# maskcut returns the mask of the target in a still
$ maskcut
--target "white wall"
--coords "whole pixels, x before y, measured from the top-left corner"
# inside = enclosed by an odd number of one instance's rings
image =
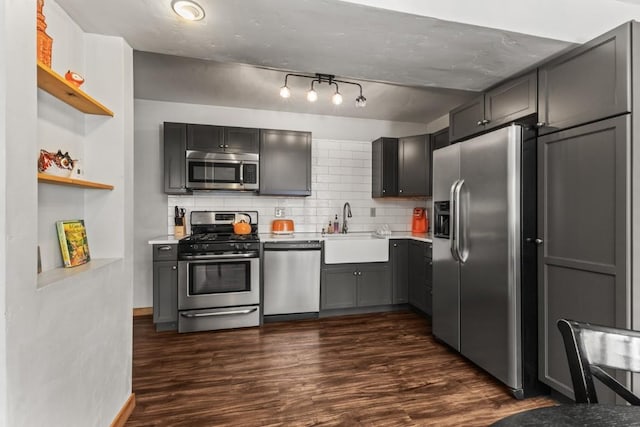
[[[132,301],[130,268],[122,260],[110,263],[87,274],[73,274],[69,277],[39,288],[36,270],[36,247],[47,243],[46,238],[40,241],[38,229],[43,222],[48,230],[59,214],[80,215],[89,214],[100,205],[109,212],[120,212],[120,224],[112,225],[113,239],[103,247],[98,239],[90,243],[98,252],[113,253],[111,247],[116,247],[120,258],[125,256],[127,244],[126,228],[122,221],[132,185],[130,163],[124,156],[131,150],[132,131],[132,50],[122,40],[105,37],[83,35],[53,0],[46,0],[44,16],[52,16],[47,31],[53,38],[53,67],[63,75],[68,67],[74,69],[87,77],[86,91],[114,110],[117,118],[112,120],[88,118],[36,89],[35,32],[36,11],[34,2],[0,2],[3,11],[2,30],[0,63],[7,74],[0,74],[0,111],[3,123],[2,146],[6,153],[0,157],[3,171],[0,181],[0,226],[6,234],[0,250],[4,298],[0,297],[3,308],[0,361],[7,357],[0,370],[0,425],[15,426],[108,426],[131,393],[131,313]],[[40,146],[45,143],[66,144],[85,155],[96,149],[95,144],[112,143],[115,167],[109,176],[98,177],[115,184],[121,191],[103,192],[105,199],[92,200],[88,190],[61,188],[37,183],[35,165]],[[101,62],[92,65],[99,55]]]
[[[152,266],[151,249],[147,244],[148,240],[170,231],[174,204],[189,209],[245,209],[258,210],[260,217],[260,231],[268,231],[276,205],[285,207],[287,217],[294,219],[297,229],[303,231],[318,231],[337,213],[340,218],[344,202],[349,201],[352,207],[351,230],[372,230],[387,222],[397,230],[408,230],[410,226],[410,212],[413,207],[426,205],[426,198],[408,201],[371,199],[371,141],[381,136],[397,137],[426,133],[426,124],[357,119],[314,115],[143,100],[135,100],[135,166],[134,299],[134,307],[152,307]],[[163,193],[162,138],[162,123],[165,121],[311,131],[313,140],[312,196],[301,198],[287,198],[259,196],[249,193],[208,193],[189,196],[167,196]],[[370,207],[376,207],[376,217],[370,217]]]

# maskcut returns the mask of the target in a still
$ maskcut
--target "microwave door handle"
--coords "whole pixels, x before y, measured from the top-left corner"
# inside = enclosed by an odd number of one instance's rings
[[[454,260],[459,261],[456,251],[456,213],[457,209],[456,204],[455,191],[459,181],[457,180],[451,185],[450,192],[450,199],[449,201],[450,205],[449,228],[450,250],[452,256]]]

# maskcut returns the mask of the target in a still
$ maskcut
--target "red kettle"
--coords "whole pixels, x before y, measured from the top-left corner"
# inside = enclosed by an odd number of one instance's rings
[[[416,207],[413,211],[412,224],[412,233],[426,233],[428,229],[428,220],[425,208]]]

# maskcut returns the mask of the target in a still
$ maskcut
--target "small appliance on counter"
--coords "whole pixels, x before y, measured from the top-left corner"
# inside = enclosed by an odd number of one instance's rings
[[[428,220],[425,208],[416,207],[413,211],[412,223],[412,227],[411,229],[412,233],[426,233],[428,229]]]
[[[272,221],[272,227],[271,232],[275,235],[292,235],[295,229],[293,220],[289,219],[276,219]]]

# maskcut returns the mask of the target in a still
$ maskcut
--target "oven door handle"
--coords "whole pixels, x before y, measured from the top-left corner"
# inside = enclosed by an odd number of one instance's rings
[[[230,254],[224,254],[192,255],[181,255],[179,260],[190,261],[210,260],[223,259],[253,258],[258,258],[259,254],[256,252],[248,252],[250,253]]]
[[[244,310],[236,310],[213,312],[200,312],[196,313],[188,312],[183,312],[179,314],[184,317],[188,318],[209,317],[217,316],[234,315],[244,315],[249,314],[254,312],[258,309],[256,307]]]

